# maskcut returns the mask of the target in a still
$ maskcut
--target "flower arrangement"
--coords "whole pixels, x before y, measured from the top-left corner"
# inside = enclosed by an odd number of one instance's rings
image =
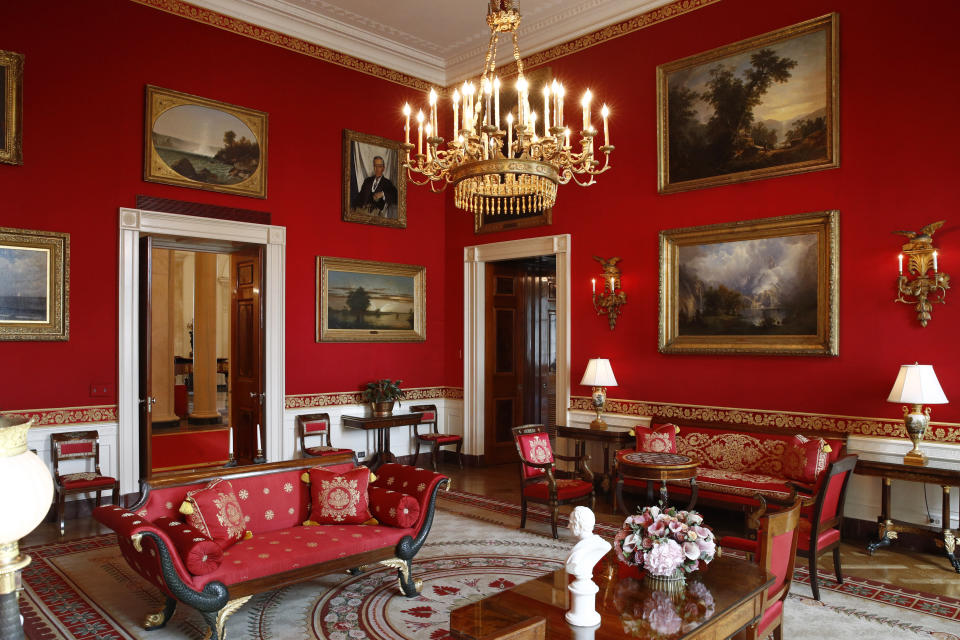
[[[717,549],[713,531],[703,524],[703,517],[695,511],[677,510],[673,507],[662,510],[655,506],[643,507],[639,514],[627,517],[620,531],[615,537],[613,546],[619,560],[625,564],[644,568],[651,576],[674,577],[681,568],[683,573],[692,573],[714,559]]]
[[[629,636],[647,638],[673,638],[679,633],[688,633],[713,616],[715,612],[715,602],[712,594],[702,582],[694,581],[685,587],[684,591],[678,595],[674,596],[662,591],[652,591],[642,600],[637,599],[636,595],[640,590],[639,582],[630,577],[618,584],[614,602],[617,609],[620,613],[624,633]]]

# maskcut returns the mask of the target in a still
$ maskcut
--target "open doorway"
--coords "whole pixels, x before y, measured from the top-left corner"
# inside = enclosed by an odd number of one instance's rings
[[[511,428],[523,424],[541,424],[551,426],[556,424],[556,257],[548,255],[486,263],[485,390],[484,460],[487,465],[517,461]]]

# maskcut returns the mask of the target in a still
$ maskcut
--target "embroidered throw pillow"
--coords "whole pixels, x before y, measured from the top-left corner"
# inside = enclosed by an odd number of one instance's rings
[[[649,428],[639,425],[635,427],[637,450],[643,452],[672,453],[677,453],[676,442],[676,435],[680,429],[675,425],[668,423],[661,425],[655,425]]]
[[[219,545],[222,549],[226,549],[246,536],[246,522],[238,500],[229,481],[221,479],[215,479],[202,489],[189,491],[180,509],[180,513],[186,516],[187,523],[192,528],[200,531]]]
[[[192,529],[189,525],[170,517],[164,516],[154,520],[154,524],[171,538],[175,546],[175,550],[185,565],[188,571],[196,576],[208,574],[219,568],[223,558],[223,549],[215,542],[198,530]]]
[[[829,453],[833,450],[823,438],[809,439],[799,434],[794,437],[794,444],[784,453],[784,473],[789,479],[813,485],[828,465]]]
[[[368,508],[368,486],[371,474],[368,468],[361,466],[339,474],[320,467],[310,468],[309,473],[312,504],[309,520],[321,524],[361,524],[372,518]]]
[[[418,520],[420,512],[419,502],[412,496],[377,486],[369,486],[368,495],[371,513],[378,522],[384,525],[405,528],[413,526]]]

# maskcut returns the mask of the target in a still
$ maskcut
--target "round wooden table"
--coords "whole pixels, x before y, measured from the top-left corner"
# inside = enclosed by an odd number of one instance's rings
[[[697,499],[696,475],[699,462],[687,455],[659,452],[642,452],[623,450],[616,454],[617,469],[616,500],[624,514],[630,515],[623,500],[623,490],[624,478],[630,478],[661,482],[660,495],[660,506],[666,507],[668,502],[667,480],[689,480],[691,491],[691,499],[686,509],[693,509]]]

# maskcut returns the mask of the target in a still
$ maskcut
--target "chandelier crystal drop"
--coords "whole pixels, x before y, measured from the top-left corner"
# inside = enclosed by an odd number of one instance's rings
[[[594,139],[597,135],[591,116],[592,93],[587,89],[581,101],[583,113],[579,153],[571,147],[571,131],[564,119],[564,87],[555,79],[543,88],[542,115],[531,108],[530,86],[524,76],[517,31],[520,21],[519,0],[489,0],[486,20],[490,30],[490,39],[478,88],[473,82],[464,82],[451,96],[453,115],[450,140],[445,142],[438,128],[438,93],[431,88],[427,112],[420,110],[416,113],[417,145],[411,144],[411,106],[404,104],[405,127],[404,162],[410,180],[417,185],[429,185],[433,192],[443,191],[449,184],[454,184],[456,206],[477,216],[536,212],[552,207],[556,200],[557,186],[572,181],[582,186],[594,185],[596,176],[610,169],[609,157],[614,148],[610,143],[607,105],[601,109],[605,143],[597,150],[603,154],[602,167],[594,152]],[[511,34],[517,70],[517,121],[511,112],[501,119],[500,102],[501,80],[494,75],[498,37],[502,32]]]

